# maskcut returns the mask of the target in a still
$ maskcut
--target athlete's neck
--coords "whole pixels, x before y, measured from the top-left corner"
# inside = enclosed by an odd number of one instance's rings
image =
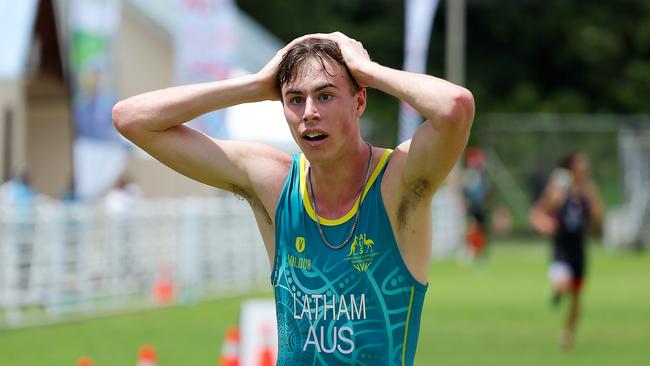
[[[354,148],[343,152],[334,162],[324,163],[315,163],[311,165],[310,178],[314,196],[318,210],[319,216],[329,219],[336,219],[346,214],[353,206],[359,194],[367,174],[370,152],[369,145],[359,139],[359,143],[354,145]],[[374,166],[374,162],[370,162],[370,174]]]

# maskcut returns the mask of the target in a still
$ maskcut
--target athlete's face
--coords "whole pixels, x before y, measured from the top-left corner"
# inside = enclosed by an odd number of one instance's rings
[[[355,90],[346,70],[338,63],[328,60],[324,60],[325,69],[318,59],[313,58],[304,62],[297,71],[297,78],[283,86],[281,90],[285,115],[294,138],[309,160],[313,162],[318,161],[328,162],[338,158],[345,147],[356,142],[360,137],[358,120],[365,108],[366,98],[366,92],[364,88]]]
[[[583,182],[590,177],[590,173],[589,162],[586,156],[582,154],[577,154],[574,159],[572,163],[571,170],[574,176],[574,179],[579,182]]]

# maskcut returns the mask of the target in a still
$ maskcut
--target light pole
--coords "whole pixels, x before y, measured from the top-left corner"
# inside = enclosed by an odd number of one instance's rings
[[[446,51],[445,76],[447,80],[460,85],[464,85],[465,73],[465,14],[466,4],[465,0],[447,0],[446,5]]]

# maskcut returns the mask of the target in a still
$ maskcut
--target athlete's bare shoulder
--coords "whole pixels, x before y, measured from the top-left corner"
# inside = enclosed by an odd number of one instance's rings
[[[265,144],[234,141],[228,150],[232,153],[230,157],[231,161],[247,178],[244,184],[240,185],[233,183],[223,188],[248,201],[251,207],[266,249],[270,264],[273,260],[275,247],[275,224],[274,220],[277,203],[292,164],[292,159],[289,154]]]
[[[241,142],[239,148],[239,153],[237,158],[238,164],[245,173],[249,180],[247,187],[242,187],[233,185],[229,190],[247,199],[254,206],[255,200],[264,207],[270,221],[273,216],[278,199],[292,163],[292,157],[287,153],[263,143]]]

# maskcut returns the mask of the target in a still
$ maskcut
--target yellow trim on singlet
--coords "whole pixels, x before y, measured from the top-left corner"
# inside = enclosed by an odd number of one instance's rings
[[[405,356],[407,344],[408,327],[409,327],[410,318],[414,295],[414,286],[411,287],[411,292],[406,321],[404,337],[403,345],[402,360],[402,366],[404,366],[405,362]]]
[[[316,222],[316,216],[310,201],[308,191],[307,193],[306,178],[306,159],[303,153],[300,157],[300,190],[302,195],[304,207],[309,216]],[[378,163],[368,181],[364,190],[361,200],[363,200],[381,171],[392,151],[391,149],[386,149],[383,153]],[[320,217],[320,222],[322,225],[331,226],[339,225],[344,223],[355,215],[358,209],[359,204],[359,200],[358,198],[353,206],[343,217],[336,219],[329,219]]]

